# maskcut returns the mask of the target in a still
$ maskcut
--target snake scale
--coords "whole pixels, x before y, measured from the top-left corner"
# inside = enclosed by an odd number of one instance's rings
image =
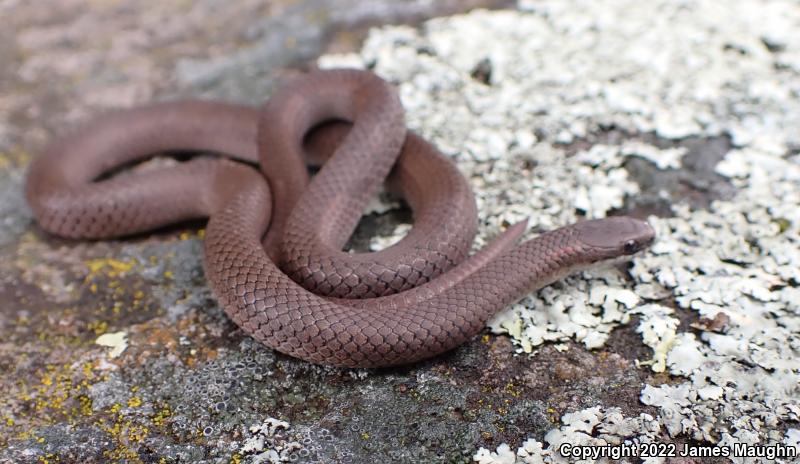
[[[376,367],[410,363],[450,350],[479,332],[495,312],[532,291],[593,263],[636,253],[654,241],[654,230],[645,222],[627,216],[583,221],[517,244],[526,223],[513,224],[483,251],[467,256],[477,223],[475,202],[467,182],[452,161],[405,127],[403,108],[394,88],[371,72],[354,70],[315,70],[285,83],[261,108],[204,101],[182,101],[152,104],[107,114],[55,140],[31,163],[26,186],[26,196],[40,226],[50,233],[74,239],[98,239],[131,235],[194,218],[209,217],[205,241],[205,274],[218,299],[231,319],[249,335],[280,352],[315,363],[347,367]],[[410,232],[396,244],[376,253],[353,254],[342,251],[369,200],[385,181],[390,190],[403,196],[413,210],[414,224]],[[125,170],[130,164],[159,154],[175,152],[212,153],[150,170]],[[322,166],[310,181],[306,163]]]

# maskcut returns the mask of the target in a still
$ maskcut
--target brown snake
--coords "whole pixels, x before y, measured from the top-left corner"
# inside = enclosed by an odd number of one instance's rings
[[[452,349],[480,331],[488,318],[504,306],[578,268],[639,251],[651,243],[655,234],[647,222],[625,217],[586,221],[549,232],[515,246],[525,223],[512,226],[491,245],[449,271],[465,257],[475,231],[475,205],[467,184],[449,160],[420,138],[405,130],[401,104],[392,88],[371,73],[351,70],[314,71],[287,84],[259,111],[247,107],[207,102],[164,103],[114,113],[54,142],[31,165],[26,189],[29,203],[43,230],[73,238],[100,238],[134,234],[191,218],[210,217],[206,234],[206,275],[226,312],[245,332],[276,350],[311,362],[351,367],[373,367],[409,363]],[[389,186],[403,194],[414,212],[414,228],[402,241],[378,253],[350,254],[341,251],[369,200],[389,173]],[[199,157],[160,170],[99,178],[133,161],[169,151],[204,151],[252,162],[258,158],[263,175],[248,165],[225,159]],[[309,184],[303,156],[317,162],[328,159]]]

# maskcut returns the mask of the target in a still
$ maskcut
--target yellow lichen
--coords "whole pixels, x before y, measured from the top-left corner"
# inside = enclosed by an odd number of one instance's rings
[[[13,167],[22,167],[29,163],[31,156],[28,152],[18,147],[13,147],[9,152],[0,152],[0,169],[5,169]]]
[[[80,406],[80,413],[84,416],[91,416],[93,412],[92,401],[89,397],[85,395],[81,395],[79,398]]]
[[[128,440],[135,443],[141,443],[146,439],[149,434],[149,427],[133,424],[129,421],[126,422],[127,434]]]
[[[137,262],[130,260],[124,261],[112,258],[99,258],[87,261],[86,264],[90,272],[86,279],[89,280],[101,274],[111,277],[118,277],[131,271]]]
[[[96,335],[101,335],[107,332],[108,328],[108,324],[106,321],[102,321],[98,320],[99,321],[92,321],[87,324],[87,329],[91,331]]]
[[[41,464],[49,464],[58,462],[62,462],[61,461],[54,453],[48,453],[44,456],[39,456],[37,461]]]
[[[115,418],[113,424],[109,425],[104,418],[99,419],[96,424],[100,429],[112,436],[116,443],[115,449],[104,451],[104,456],[115,461],[141,462],[137,452],[131,445],[142,443],[149,435],[149,428],[145,426],[135,423],[120,413],[121,408],[120,404],[116,404],[109,410],[115,414]]]
[[[168,405],[163,406],[151,419],[152,423],[157,426],[163,426],[166,422],[169,417],[171,417],[171,410]]]
[[[510,381],[506,384],[505,389],[505,391],[511,395],[515,397],[519,397],[520,396],[520,392],[514,384],[514,383]]]
[[[73,378],[74,373],[69,365],[60,366],[48,365],[43,373],[38,376],[39,384],[32,387],[33,395],[23,393],[20,399],[27,402],[33,401],[31,406],[36,413],[42,413],[48,422],[53,422],[58,419],[53,415],[59,415],[70,421],[77,415],[79,401],[78,397],[83,392],[84,388],[80,381]]]

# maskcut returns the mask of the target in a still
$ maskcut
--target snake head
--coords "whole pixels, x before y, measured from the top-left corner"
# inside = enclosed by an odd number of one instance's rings
[[[589,256],[592,262],[632,255],[648,247],[654,241],[655,233],[652,227],[646,221],[624,216],[619,216],[580,222],[574,225],[577,235],[577,239],[590,251]]]

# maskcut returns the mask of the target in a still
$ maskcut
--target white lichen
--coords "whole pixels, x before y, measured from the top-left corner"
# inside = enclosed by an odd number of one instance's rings
[[[504,442],[494,452],[481,447],[472,458],[479,464],[533,464],[556,463],[625,462],[634,462],[629,459],[624,459],[608,454],[602,459],[580,459],[565,452],[566,447],[592,447],[598,451],[604,449],[607,454],[623,448],[634,449],[637,444],[657,442],[661,426],[655,418],[645,413],[635,418],[625,417],[619,408],[611,408],[605,409],[597,406],[564,415],[561,419],[563,425],[559,428],[550,430],[544,437],[545,444],[529,437],[515,452]],[[660,459],[646,459],[645,462],[654,464],[664,462]]]
[[[653,356],[651,360],[642,362],[640,364],[649,364],[654,372],[664,372],[666,368],[667,356],[672,350],[676,341],[676,330],[679,324],[679,320],[670,316],[675,312],[670,308],[655,304],[648,304],[636,308],[635,313],[639,315],[640,321],[636,331],[642,335],[642,341],[647,345],[651,347],[653,351]]]
[[[127,347],[127,333],[123,331],[119,331],[121,332],[106,333],[98,337],[94,342],[98,345],[111,348],[109,352],[109,357],[114,358],[119,357],[124,352]]]
[[[474,459],[478,464],[515,464],[516,460],[516,453],[513,452],[507,444],[502,444],[493,452],[483,448],[479,449],[477,453],[475,454]]]
[[[249,463],[260,464],[276,464],[297,461],[297,451],[303,449],[303,445],[294,439],[287,433],[291,426],[288,422],[269,417],[260,424],[254,425],[248,428],[249,435],[237,452],[247,457]]]
[[[797,443],[798,432],[781,426],[799,419],[800,343],[800,156],[796,154],[800,138],[800,6],[787,0],[741,0],[736,2],[667,0],[640,2],[632,0],[522,0],[521,11],[481,11],[427,22],[421,30],[405,26],[380,28],[371,33],[360,55],[325,58],[326,67],[344,64],[368,65],[399,86],[409,125],[455,159],[475,190],[481,220],[477,247],[506,225],[530,216],[530,236],[587,217],[603,217],[640,191],[623,166],[629,157],[643,158],[661,170],[684,169],[685,148],[657,148],[636,135],[650,134],[666,140],[728,136],[733,146],[715,168],[735,189],[735,195],[711,202],[707,209],[691,209],[686,202],[672,200],[673,218],[649,218],[659,238],[652,248],[634,260],[629,280],[617,268],[593,269],[532,294],[499,315],[488,325],[496,332],[509,334],[523,353],[532,353],[538,345],[576,340],[591,349],[603,346],[612,330],[635,317],[643,342],[654,350],[651,358],[639,360],[639,368],[666,372],[682,380],[670,385],[644,385],[640,401],[657,409],[658,417],[622,419],[623,428],[605,438],[599,431],[617,413],[612,409],[590,409],[563,416],[562,426],[545,435],[546,448],[533,438],[515,452],[508,446],[476,453],[477,462],[559,462],[556,454],[544,454],[560,441],[596,443],[618,440],[661,440],[682,437],[709,443]],[[579,144],[591,134],[600,134],[610,128],[633,137],[587,147]],[[488,84],[471,77],[472,70],[484,59],[492,65]],[[681,313],[692,319],[691,330],[680,326]],[[567,149],[576,142],[577,154]]]

